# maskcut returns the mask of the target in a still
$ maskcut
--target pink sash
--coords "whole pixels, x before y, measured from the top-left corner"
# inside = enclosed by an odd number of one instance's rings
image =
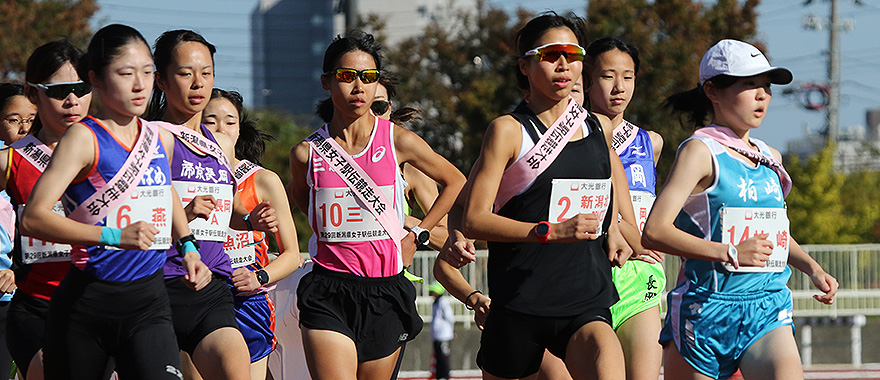
[[[131,193],[138,185],[149,167],[152,158],[158,147],[159,132],[157,126],[153,123],[140,120],[142,126],[140,135],[128,157],[114,177],[78,206],[69,214],[69,218],[88,224],[98,224],[111,210],[115,210]]]
[[[747,157],[755,160],[760,164],[767,166],[778,174],[784,197],[790,192],[792,186],[792,182],[791,178],[781,163],[773,157],[755,150],[750,147],[729,128],[715,125],[711,125],[694,131],[693,136],[710,138],[722,144]],[[760,140],[750,138],[750,140]]]
[[[394,212],[389,212],[392,204],[387,198],[370,176],[350,156],[328,133],[324,128],[320,128],[311,135],[306,140],[317,154],[329,164],[333,164],[333,169],[353,192],[363,207],[367,209],[379,222],[394,242],[400,253],[400,241],[406,234]]]
[[[611,148],[619,155],[623,153],[633,142],[637,136],[638,132],[638,127],[631,123],[625,120],[624,120],[613,130],[612,137],[612,144]]]
[[[215,143],[198,132],[190,129],[183,126],[161,121],[154,121],[155,124],[163,127],[170,132],[183,141],[190,143],[203,153],[211,156],[223,164],[232,172],[232,166],[222,149]]]
[[[569,99],[569,104],[563,113],[543,135],[531,150],[524,156],[515,162],[505,171],[501,180],[494,204],[494,209],[497,213],[506,203],[550,166],[579,127],[588,118],[588,112],[577,102]]]

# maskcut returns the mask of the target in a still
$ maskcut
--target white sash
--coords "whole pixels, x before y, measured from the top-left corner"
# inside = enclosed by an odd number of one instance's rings
[[[192,130],[183,126],[161,121],[154,122],[161,126],[182,140],[191,144],[203,153],[211,156],[219,161],[224,165],[232,172],[232,167],[228,159],[222,149],[215,143],[200,133]]]
[[[28,135],[9,146],[15,150],[32,165],[42,172],[44,171],[53,153],[47,146],[32,135]]]
[[[512,198],[550,166],[580,126],[588,118],[588,112],[574,100],[569,99],[569,104],[563,113],[543,135],[531,150],[524,156],[515,162],[505,171],[501,180],[494,204],[495,212],[499,210]]]
[[[343,180],[360,202],[361,206],[369,211],[379,222],[394,242],[399,252],[401,252],[400,241],[406,234],[394,212],[392,207],[393,203],[389,201],[380,188],[372,179],[328,133],[322,127],[310,135],[306,140],[317,154],[325,160]]]
[[[242,231],[229,228],[224,246],[224,250],[230,257],[231,264],[233,269],[255,263],[255,245],[260,242],[255,242],[255,237],[253,231]],[[241,160],[235,167],[232,173],[237,183],[242,183],[263,168],[247,160]]]
[[[625,120],[624,120],[612,131],[612,139],[611,148],[619,155],[623,153],[633,142],[637,136],[639,128]]]
[[[159,132],[155,124],[148,122],[142,122],[141,132],[132,150],[127,159],[114,177],[83,202],[78,205],[69,215],[70,218],[87,224],[98,224],[111,210],[115,210],[136,188],[149,167],[153,156],[158,147]]]

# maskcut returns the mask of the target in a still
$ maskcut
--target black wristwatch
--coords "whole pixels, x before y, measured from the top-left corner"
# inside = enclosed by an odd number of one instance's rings
[[[268,273],[263,269],[261,269],[255,272],[258,281],[261,285],[265,285],[269,282],[269,278]]]
[[[409,230],[415,234],[416,240],[420,245],[426,246],[430,239],[430,231],[426,229],[416,226],[414,226]]]

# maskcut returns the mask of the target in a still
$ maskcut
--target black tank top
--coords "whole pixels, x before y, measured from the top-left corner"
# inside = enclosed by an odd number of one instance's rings
[[[612,281],[610,264],[607,257],[604,236],[599,239],[560,244],[488,242],[489,253],[488,270],[489,289],[493,305],[532,315],[565,317],[578,315],[590,309],[611,307],[619,298]],[[591,113],[587,121],[592,131],[588,136],[579,140],[568,142],[554,162],[543,172],[527,190],[511,199],[496,214],[516,220],[535,223],[548,219],[553,179],[608,179],[611,174],[608,150],[600,124]],[[532,140],[536,142],[540,139],[535,127],[543,134],[547,129],[525,104],[520,104],[510,115],[520,121]],[[607,232],[612,213],[608,212],[603,223],[603,230]]]

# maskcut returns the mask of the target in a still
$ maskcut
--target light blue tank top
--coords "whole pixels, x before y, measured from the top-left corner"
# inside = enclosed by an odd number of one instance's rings
[[[697,237],[717,242],[722,242],[722,229],[719,216],[722,206],[733,207],[777,208],[786,207],[777,174],[767,166],[761,165],[755,166],[731,155],[724,146],[712,139],[696,137],[686,140],[681,146],[693,139],[699,140],[710,148],[715,176],[714,183],[703,192],[690,195],[675,221],[676,227]],[[783,271],[776,273],[732,273],[727,271],[720,262],[688,258],[683,261],[682,275],[690,284],[689,291],[700,292],[746,293],[761,291],[772,291],[784,289],[791,274],[791,269],[787,265]],[[752,139],[753,143],[758,146],[763,153],[770,155],[769,147],[760,140]]]

